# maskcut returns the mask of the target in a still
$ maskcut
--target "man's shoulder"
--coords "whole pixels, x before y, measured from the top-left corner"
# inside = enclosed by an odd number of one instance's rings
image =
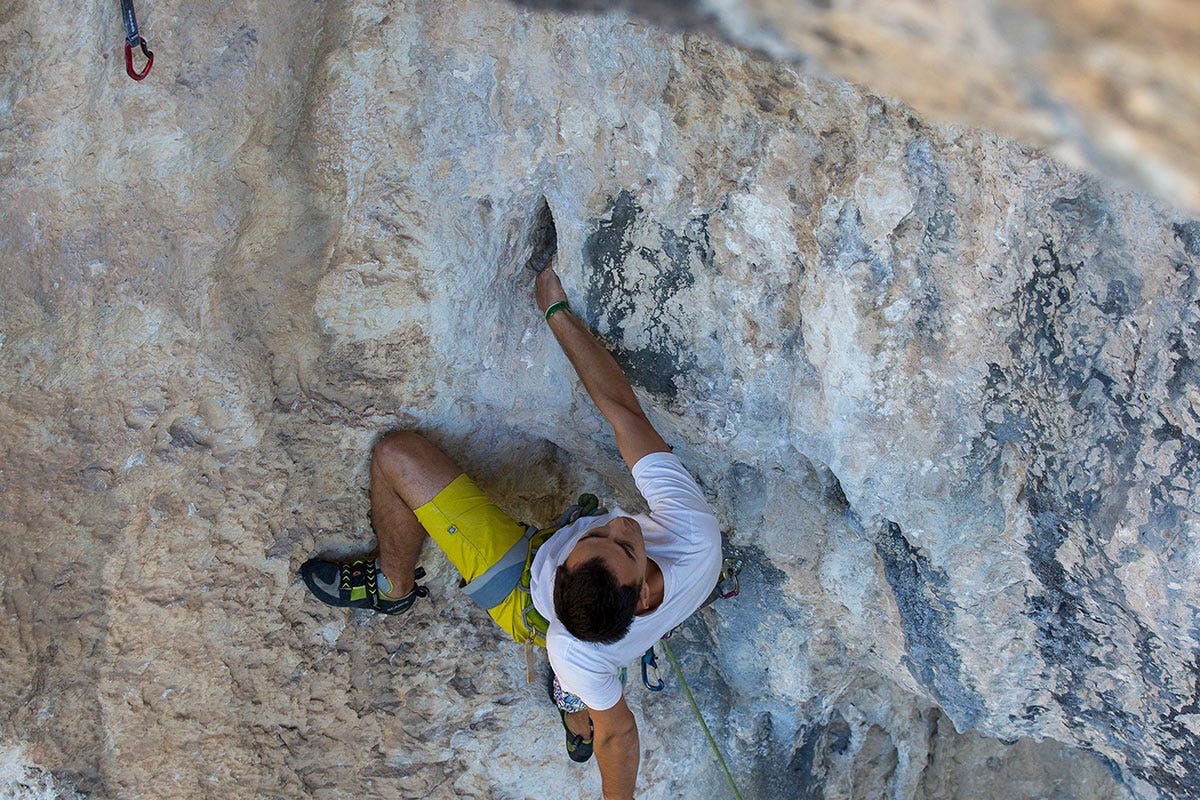
[[[675,471],[682,471],[690,476],[690,472],[686,469],[677,455],[671,451],[655,451],[646,454],[641,458],[630,468],[630,472],[635,476],[648,470],[665,469]]]
[[[644,457],[632,468],[631,473],[644,498],[653,505],[653,501],[659,497],[670,498],[675,497],[688,499],[693,504],[706,508],[708,504],[701,486],[692,472],[687,468],[676,454],[669,452],[655,452]]]

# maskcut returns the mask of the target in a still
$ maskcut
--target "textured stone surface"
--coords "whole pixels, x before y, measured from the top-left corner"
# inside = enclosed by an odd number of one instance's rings
[[[674,641],[748,796],[939,798],[975,781],[1012,788],[1005,796],[1187,798],[1197,786],[1197,313],[1200,224],[986,133],[953,133],[843,84],[768,63],[698,37],[668,36],[618,18],[541,15],[500,4],[289,3],[224,11],[169,2],[142,11],[158,60],[147,82],[133,85],[114,61],[119,32],[113,9],[10,4],[0,14],[6,84],[0,102],[0,386],[0,547],[2,740],[21,744],[8,785],[109,797],[596,797],[597,775],[564,764],[557,724],[537,685],[525,685],[523,656],[454,590],[456,578],[438,553],[426,553],[435,598],[401,621],[337,612],[309,601],[294,570],[312,552],[358,553],[372,543],[365,498],[367,452],[379,431],[406,425],[428,430],[517,517],[546,520],[583,487],[629,503],[632,492],[606,430],[533,310],[521,246],[543,193],[556,211],[567,292],[628,365],[653,420],[708,489],[731,543],[749,558],[743,598],[703,614]],[[679,694],[633,691],[630,700],[642,722],[643,797],[726,796],[722,781]]]
[[[1195,211],[1200,210],[1200,17],[1196,4],[1187,0],[1069,0],[1050,3],[1031,0],[720,0],[624,0],[617,5],[666,27],[704,32],[808,69],[825,69],[886,96],[900,98],[935,119],[1001,133],[1046,149],[1068,162],[1146,189]],[[605,11],[615,4],[593,0],[518,0],[526,5],[592,12]]]
[[[45,770],[30,762],[22,747],[7,745],[0,745],[0,790],[5,798],[19,798],[19,800],[79,800],[82,796],[72,788],[63,785]]]

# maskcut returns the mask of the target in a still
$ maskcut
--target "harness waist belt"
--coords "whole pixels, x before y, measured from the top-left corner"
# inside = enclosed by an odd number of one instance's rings
[[[535,527],[527,525],[524,535],[493,565],[462,588],[468,596],[485,610],[490,610],[504,601],[517,585],[531,555],[529,545],[531,537],[539,530]]]
[[[565,510],[555,525],[542,529],[526,524],[524,534],[496,563],[463,587],[463,591],[482,608],[489,611],[499,605],[515,591],[523,595],[521,620],[532,637],[526,643],[531,641],[539,646],[545,646],[545,637],[549,624],[533,605],[530,589],[532,564],[535,555],[539,548],[563,527],[583,517],[595,516],[607,513],[605,509],[600,508],[598,498],[592,494],[581,494],[578,502]]]

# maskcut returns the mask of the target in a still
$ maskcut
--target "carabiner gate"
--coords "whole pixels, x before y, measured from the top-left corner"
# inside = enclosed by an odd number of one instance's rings
[[[125,55],[127,71],[128,76],[136,81],[140,81],[147,76],[152,66],[154,58],[153,54],[148,48],[144,38],[139,37],[138,42],[142,52],[146,59],[146,64],[140,73],[134,70],[133,61],[133,46],[127,41],[125,45]]]
[[[660,676],[656,657],[653,646],[642,655],[641,664],[642,679],[644,687],[652,692],[657,692],[662,690],[665,685]],[[654,682],[652,683],[650,677],[651,670],[653,673]]]
[[[744,565],[744,561],[739,558],[726,558],[723,562],[723,567],[717,587],[721,599],[728,599],[738,595],[740,591],[740,586],[738,577]]]

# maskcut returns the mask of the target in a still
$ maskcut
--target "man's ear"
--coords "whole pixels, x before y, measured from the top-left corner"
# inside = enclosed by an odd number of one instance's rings
[[[644,613],[649,609],[650,603],[650,591],[648,581],[643,579],[635,612],[636,616]]]

